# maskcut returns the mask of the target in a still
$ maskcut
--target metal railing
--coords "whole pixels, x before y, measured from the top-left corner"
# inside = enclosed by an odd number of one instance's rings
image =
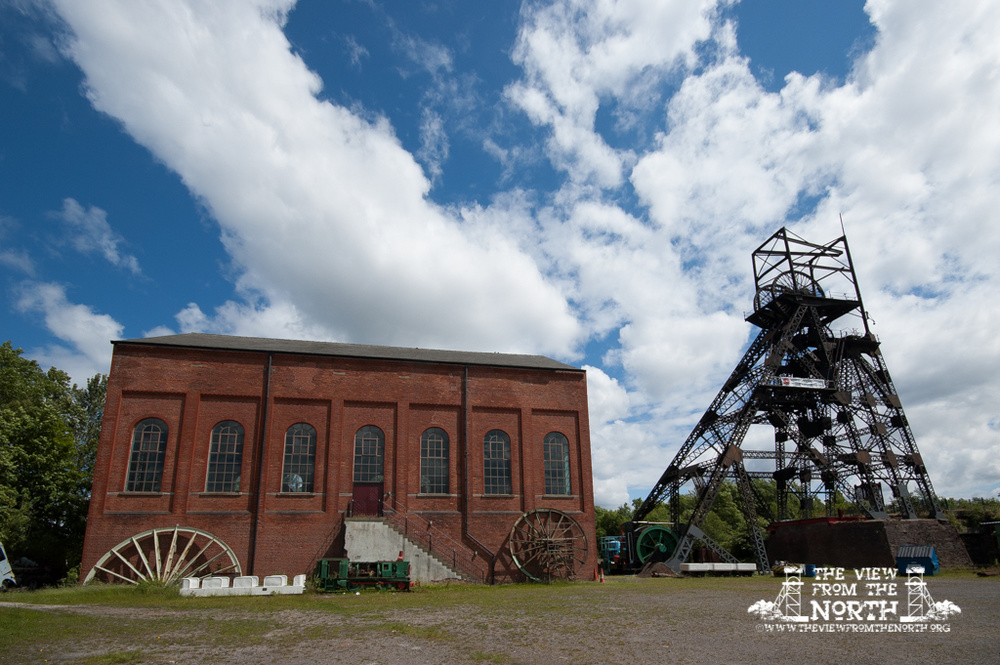
[[[455,540],[448,534],[419,515],[405,512],[396,502],[394,497],[386,496],[383,502],[383,518],[410,541],[424,549],[441,562],[471,580],[490,584],[494,556],[491,552],[486,556],[478,553],[462,543]]]

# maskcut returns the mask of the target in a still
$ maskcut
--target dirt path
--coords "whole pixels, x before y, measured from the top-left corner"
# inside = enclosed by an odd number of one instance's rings
[[[962,611],[917,633],[795,632],[766,628],[779,622],[762,620],[747,609],[759,600],[774,600],[781,584],[772,579],[713,581],[700,585],[668,579],[624,580],[564,586],[502,589],[486,593],[426,591],[412,594],[315,597],[300,608],[271,609],[266,606],[160,607],[139,609],[91,605],[47,606],[0,602],[0,619],[16,610],[41,623],[45,614],[69,621],[77,632],[40,647],[27,641],[0,649],[0,662],[100,663],[349,664],[517,663],[525,665],[569,663],[636,665],[674,663],[859,664],[1000,663],[1000,581],[994,579],[927,579],[934,601],[950,600]],[[855,621],[831,621],[832,631]],[[905,590],[897,598],[905,606]]]

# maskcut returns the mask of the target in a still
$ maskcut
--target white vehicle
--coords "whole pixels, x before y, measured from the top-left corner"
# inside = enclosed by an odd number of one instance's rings
[[[0,587],[4,590],[16,585],[16,581],[9,559],[8,559],[2,543],[0,543]]]

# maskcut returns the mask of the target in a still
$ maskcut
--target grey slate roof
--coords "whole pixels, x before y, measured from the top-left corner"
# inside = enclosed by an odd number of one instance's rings
[[[113,344],[124,344],[238,351],[294,354],[453,364],[570,371],[584,371],[576,367],[540,355],[528,355],[454,351],[323,342],[244,337],[197,333],[184,334],[114,341]]]

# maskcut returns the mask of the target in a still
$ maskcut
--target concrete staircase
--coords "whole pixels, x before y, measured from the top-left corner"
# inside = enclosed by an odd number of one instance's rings
[[[402,551],[404,560],[411,562],[411,581],[430,582],[463,579],[469,580],[471,576],[462,574],[419,545],[413,542],[385,519],[380,517],[348,517],[345,522],[345,547],[347,556],[350,560],[358,562],[395,560]]]

